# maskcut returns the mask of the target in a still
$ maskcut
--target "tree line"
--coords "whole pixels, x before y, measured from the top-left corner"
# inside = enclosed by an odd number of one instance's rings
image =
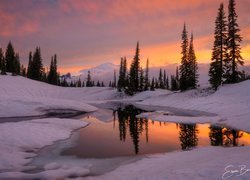
[[[57,70],[57,58],[56,53],[52,58],[51,63],[49,71],[46,72],[42,62],[41,50],[40,47],[36,47],[35,51],[29,53],[29,57],[28,66],[26,69],[23,64],[21,65],[20,63],[19,54],[15,52],[15,50],[11,42],[9,42],[6,49],[5,53],[4,53],[1,47],[0,50],[0,66],[1,74],[6,76],[7,72],[8,72],[12,74],[13,76],[17,75],[21,75],[28,78],[35,80],[46,82],[51,84],[58,85],[60,84],[59,79],[59,74]]]

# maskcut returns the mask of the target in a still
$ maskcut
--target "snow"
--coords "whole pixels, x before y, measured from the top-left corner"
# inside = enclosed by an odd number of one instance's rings
[[[49,109],[57,109],[74,110],[84,112],[90,112],[98,109],[85,103],[104,100],[114,98],[117,94],[116,90],[109,88],[99,88],[95,87],[91,88],[67,88],[50,85],[45,83],[32,80],[23,77],[17,76],[4,76],[0,75],[0,82],[1,86],[0,91],[0,117],[30,116],[42,115],[46,113],[44,112]]]
[[[44,164],[42,171],[34,173],[26,173],[22,171],[33,169],[33,167],[27,165],[33,158],[40,149],[48,145],[52,145],[56,141],[65,139],[70,137],[72,131],[87,125],[87,123],[79,120],[52,118],[47,118],[27,121],[0,123],[0,179],[61,179],[73,177],[88,179],[184,179],[221,179],[226,167],[231,164],[238,170],[240,165],[246,165],[247,170],[250,169],[249,158],[250,147],[239,147],[231,148],[213,147],[197,148],[190,151],[151,155],[138,161],[125,165],[123,165],[112,171],[101,176],[89,177],[83,177],[90,173],[90,169],[78,162],[74,165],[74,161],[65,164],[53,161],[49,163]],[[106,121],[109,121],[110,115],[101,113],[102,111],[88,104],[104,103],[110,101],[133,102],[140,106],[154,107],[159,106],[167,108],[170,107],[211,113],[216,115],[204,116],[179,116],[168,110],[144,113],[138,116],[160,121],[165,121],[191,123],[220,123],[250,132],[250,80],[242,82],[237,84],[225,85],[215,92],[208,89],[200,89],[183,92],[172,92],[165,90],[148,91],[136,94],[135,96],[123,98],[115,89],[103,87],[81,88],[66,88],[54,86],[20,77],[6,76],[0,76],[0,117],[27,116],[41,115],[51,110],[54,112],[72,110],[84,112],[89,112],[96,111],[93,115],[101,118]],[[247,172],[239,177],[241,179],[250,179],[250,172]]]
[[[137,116],[139,118],[145,118],[150,119],[155,121],[168,122],[172,122],[189,124],[193,124],[198,122],[202,124],[208,123],[212,123],[217,124],[215,123],[221,122],[221,118],[218,116],[194,116],[196,117],[190,116],[181,116],[171,115],[171,112],[166,112],[162,111],[164,112],[151,112],[143,113]]]
[[[155,179],[153,180],[174,179],[185,179],[189,180],[198,179],[222,179],[223,173],[225,177],[232,174],[226,172],[225,168],[230,165],[233,165],[232,170],[240,170],[240,165],[244,165],[247,167],[244,169],[250,169],[249,157],[250,147],[220,148],[222,147],[207,147],[205,148],[197,148],[191,151],[179,152],[175,152],[169,153],[162,155],[153,155],[138,161],[134,163],[122,166],[113,171],[102,176],[90,178],[88,179],[100,179],[105,180],[114,179],[121,180],[126,179],[134,180],[139,180],[141,179],[146,180]],[[239,176],[238,179],[250,179],[250,172],[246,172],[246,173]],[[233,179],[237,178],[236,175],[240,175],[236,172],[232,178]]]
[[[217,121],[219,122],[223,121],[226,125],[240,129],[250,132],[250,124],[249,120],[250,114],[250,80],[236,84],[224,85],[217,91],[213,94],[210,89],[204,90],[199,89],[197,90],[192,90],[184,92],[179,92],[171,94],[162,95],[157,97],[153,97],[137,103],[141,105],[156,106],[162,106],[178,108],[192,110],[208,112],[217,114],[221,119]],[[215,121],[208,121],[211,122],[217,122]],[[153,118],[157,119],[156,117]]]
[[[88,123],[78,120],[68,119],[50,118],[45,119],[39,119],[35,120],[18,122],[14,123],[0,123],[0,152],[1,156],[0,161],[0,170],[5,171],[14,169],[17,170],[21,170],[25,167],[23,166],[32,160],[31,159],[39,149],[47,145],[49,145],[58,140],[67,138],[71,135],[71,131],[86,126]]]

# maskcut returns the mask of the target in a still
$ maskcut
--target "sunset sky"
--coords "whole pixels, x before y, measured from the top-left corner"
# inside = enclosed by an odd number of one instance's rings
[[[0,0],[0,46],[5,50],[9,40],[11,40],[16,51],[20,53],[21,63],[26,65],[28,61],[28,55],[29,51],[33,51],[37,45],[41,47],[43,61],[45,66],[48,66],[51,56],[55,53],[58,55],[59,69],[61,73],[71,72],[76,73],[82,69],[95,66],[102,63],[109,62],[118,64],[121,56],[126,56],[130,61],[134,54],[136,42],[140,41],[141,55],[142,62],[149,58],[151,66],[160,66],[175,63],[179,63],[181,57],[180,53],[181,33],[185,21],[189,32],[194,32],[194,44],[197,57],[199,63],[209,63],[211,56],[211,49],[213,45],[213,39],[214,23],[220,3],[223,2],[227,13],[228,0],[180,0],[176,1],[168,0],[61,0]],[[236,0],[237,5],[238,21],[243,38],[242,47],[242,55],[248,65],[250,63],[250,15],[249,10],[250,4],[250,0]]]

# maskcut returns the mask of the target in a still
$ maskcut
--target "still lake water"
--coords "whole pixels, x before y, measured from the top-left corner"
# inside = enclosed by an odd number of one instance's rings
[[[125,107],[117,109],[113,111],[108,110],[102,115],[105,116],[109,113],[109,122],[100,121],[98,117],[91,115],[82,117],[83,120],[90,122],[89,126],[81,129],[77,132],[78,136],[73,146],[63,149],[60,155],[67,156],[75,156],[79,158],[107,158],[148,154],[163,153],[178,150],[188,150],[195,147],[208,146],[239,146],[250,145],[250,134],[245,132],[224,127],[214,126],[207,124],[185,124],[161,122],[138,118],[136,116],[144,111],[131,105]]]

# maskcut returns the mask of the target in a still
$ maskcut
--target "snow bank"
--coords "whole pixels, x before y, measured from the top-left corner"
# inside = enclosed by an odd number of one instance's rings
[[[226,120],[222,123],[225,123],[230,126],[250,132],[250,123],[249,119],[250,115],[250,80],[236,84],[226,85],[222,87],[212,95],[210,91],[192,90],[184,92],[177,93],[165,95],[160,96],[147,99],[141,102],[138,102],[138,104],[154,106],[166,106],[185,109],[203,111],[207,112],[214,113],[220,116],[222,120]]]
[[[169,122],[173,122],[189,124],[196,123],[198,122],[203,124],[206,123],[216,123],[221,121],[221,118],[218,116],[194,116],[196,117],[188,116],[179,116],[171,115],[171,112],[146,112],[148,113],[143,113],[139,115],[136,116],[139,118],[145,118],[150,119],[156,121]]]
[[[140,101],[148,99],[148,98],[159,97],[166,95],[172,94],[174,93],[168,90],[158,89],[154,90],[156,91],[149,91],[151,90],[141,92],[134,95],[135,96],[129,97],[126,99],[129,101]]]
[[[0,171],[6,171],[14,169],[16,171],[21,170],[26,167],[24,165],[31,161],[31,158],[34,157],[38,149],[51,144],[56,141],[61,139],[65,139],[69,137],[71,133],[71,131],[85,126],[87,125],[87,123],[79,120],[67,119],[51,118],[46,119],[41,119],[29,121],[25,121],[14,123],[4,123],[0,124],[0,155],[1,153],[0,162]]]
[[[134,163],[123,166],[121,166],[115,170],[102,176],[90,178],[88,179],[95,179],[107,180],[112,179],[121,180],[125,179],[136,180],[144,179],[142,180],[148,180],[155,179],[153,180],[174,179],[185,179],[189,180],[198,179],[220,179],[233,175],[231,178],[248,179],[250,178],[250,167],[249,158],[245,157],[249,157],[250,147],[220,148],[222,147],[209,147],[205,148],[197,148],[191,151],[179,152],[168,153],[164,155],[156,155],[150,156]],[[226,172],[225,168],[230,165],[233,165],[228,169],[233,170],[241,170],[241,165],[245,165],[244,174],[234,173]],[[239,175],[238,177],[235,175]]]
[[[45,83],[28,79],[23,77],[17,76],[6,76],[0,75],[0,100],[0,117],[28,116],[40,115],[45,114],[44,110],[53,109],[70,109],[85,112],[90,112],[98,109],[85,103],[99,101],[115,98],[118,95],[116,90],[109,88],[102,87],[82,88],[67,88],[50,85]]]

